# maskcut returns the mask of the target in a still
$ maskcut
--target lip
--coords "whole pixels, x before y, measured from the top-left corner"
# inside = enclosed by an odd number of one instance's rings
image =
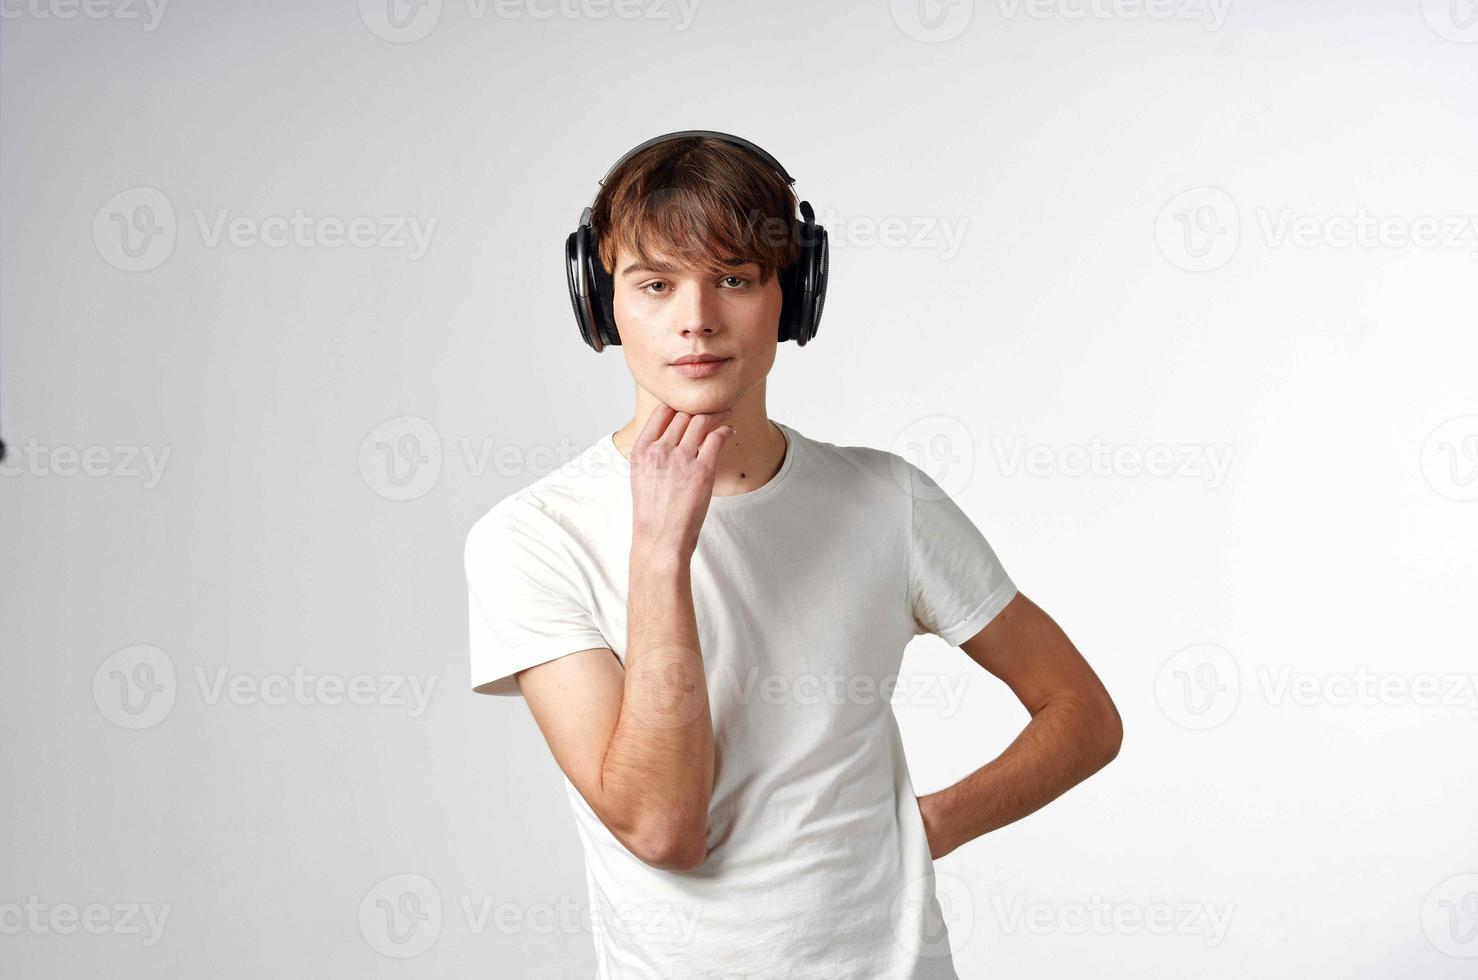
[[[670,365],[676,371],[691,379],[703,378],[711,376],[719,372],[731,360],[713,355],[687,355]]]

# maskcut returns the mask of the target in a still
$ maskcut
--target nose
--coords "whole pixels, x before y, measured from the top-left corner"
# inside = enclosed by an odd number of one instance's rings
[[[684,337],[701,336],[712,336],[718,328],[718,307],[717,298],[710,289],[701,284],[685,290],[686,295],[678,297],[675,311],[677,326]]]

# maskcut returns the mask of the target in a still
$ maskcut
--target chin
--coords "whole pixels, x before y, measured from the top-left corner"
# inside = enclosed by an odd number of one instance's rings
[[[732,400],[717,398],[689,399],[676,398],[675,400],[666,402],[677,411],[692,415],[716,413],[732,407]]]
[[[733,406],[735,399],[727,388],[722,389],[715,388],[711,390],[673,390],[656,393],[659,399],[676,410],[691,415],[713,413],[728,409]],[[693,388],[699,388],[701,383],[695,383]]]

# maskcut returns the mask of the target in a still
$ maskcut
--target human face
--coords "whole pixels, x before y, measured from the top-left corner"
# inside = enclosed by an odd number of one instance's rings
[[[628,367],[638,386],[677,411],[695,414],[731,409],[744,394],[763,382],[775,360],[779,322],[783,297],[777,273],[761,286],[757,263],[736,263],[723,276],[697,270],[660,256],[653,256],[655,265],[645,265],[623,249],[618,249],[614,274],[613,309]],[[717,363],[683,365],[677,362],[686,355],[713,355],[723,360]]]

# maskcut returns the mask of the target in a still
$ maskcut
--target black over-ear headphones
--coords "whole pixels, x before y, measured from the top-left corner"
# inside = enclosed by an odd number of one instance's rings
[[[828,242],[825,228],[816,224],[813,209],[808,201],[798,202],[802,218],[800,252],[796,263],[779,272],[783,298],[777,341],[793,340],[802,347],[816,335],[823,308],[828,274]],[[607,345],[621,345],[612,309],[613,279],[601,264],[591,230],[591,207],[584,208],[576,230],[567,237],[566,252],[569,293],[582,339],[598,353]],[[668,133],[643,142],[623,155],[600,182],[601,186],[630,157],[655,144],[669,140],[698,136],[723,140],[752,152],[767,164],[790,186],[795,181],[771,155],[752,143],[734,135],[701,129]]]

